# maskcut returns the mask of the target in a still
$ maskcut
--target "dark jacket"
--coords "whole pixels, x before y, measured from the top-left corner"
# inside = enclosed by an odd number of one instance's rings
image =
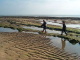
[[[46,28],[46,22],[42,22],[44,23],[41,25],[41,27]]]
[[[63,24],[63,28],[61,29],[66,30],[66,26],[67,25]]]

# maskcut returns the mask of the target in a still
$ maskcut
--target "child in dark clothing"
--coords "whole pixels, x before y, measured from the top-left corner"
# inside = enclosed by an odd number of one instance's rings
[[[62,32],[61,34],[62,36],[64,31],[67,36],[66,29],[65,21],[62,21],[63,27],[62,28]]]
[[[43,20],[43,24],[40,26],[43,27],[43,31],[41,31],[46,33],[46,24],[45,20]]]

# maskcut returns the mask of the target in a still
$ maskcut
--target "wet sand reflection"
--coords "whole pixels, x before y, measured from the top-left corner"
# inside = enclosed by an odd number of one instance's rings
[[[61,38],[62,48],[63,51],[66,45],[65,41],[67,41],[65,39]]]

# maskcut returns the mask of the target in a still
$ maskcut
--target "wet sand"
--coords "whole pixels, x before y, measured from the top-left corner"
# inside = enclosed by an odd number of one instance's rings
[[[80,60],[80,59],[77,59],[76,56],[72,56],[72,54],[66,52],[54,46],[52,46],[50,45],[50,41],[48,38],[47,39],[45,35],[38,35],[30,33],[16,33],[18,32],[14,33],[16,32],[10,33],[7,32],[3,33],[5,32],[0,32],[0,60]]]
[[[47,36],[42,35],[38,35],[30,33],[23,33],[17,32],[19,33],[15,32],[17,33],[13,32],[15,33],[10,33],[6,32],[4,33],[0,32],[0,60],[76,60],[80,60],[80,59],[76,59],[78,58],[75,56],[72,55],[74,54],[68,53],[54,46],[51,46],[50,44],[50,40],[45,37]],[[10,19],[12,18],[8,19],[7,18],[5,19],[5,18],[0,20],[3,21],[0,23],[4,24],[3,23],[7,25],[11,25],[10,24],[16,27],[19,27],[23,25],[24,26],[27,24],[34,24],[32,25],[37,24],[42,25],[34,19],[30,19],[16,18],[12,19],[14,18]]]

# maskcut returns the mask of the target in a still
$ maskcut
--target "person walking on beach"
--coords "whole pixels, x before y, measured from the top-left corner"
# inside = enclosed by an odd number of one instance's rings
[[[61,35],[63,35],[63,33],[64,31],[67,36],[66,29],[65,21],[62,21],[62,26],[63,24],[62,31]]]
[[[41,31],[46,33],[46,22],[47,21],[43,20],[43,24],[40,26],[43,27],[43,31]]]

